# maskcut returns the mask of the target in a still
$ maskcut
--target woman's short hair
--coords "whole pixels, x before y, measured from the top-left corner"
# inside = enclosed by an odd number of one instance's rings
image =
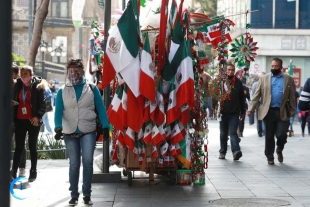
[[[82,59],[70,59],[68,62],[66,67],[68,68],[72,68],[75,67],[84,69],[84,65],[83,64]]]

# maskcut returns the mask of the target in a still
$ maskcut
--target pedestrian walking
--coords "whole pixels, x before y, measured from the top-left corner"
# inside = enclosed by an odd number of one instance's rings
[[[32,67],[26,65],[20,67],[20,78],[17,78],[14,86],[13,93],[13,100],[19,103],[14,108],[14,114],[13,116],[15,124],[15,150],[13,159],[13,163],[11,171],[11,177],[16,178],[17,169],[20,163],[22,154],[24,150],[26,135],[28,131],[28,141],[30,153],[31,161],[31,165],[29,178],[29,182],[35,181],[37,176],[37,143],[40,126],[42,123],[42,118],[45,112],[46,106],[43,87],[41,82],[42,78],[37,76],[34,76]]]
[[[99,90],[96,86],[86,82],[84,74],[84,65],[80,59],[70,59],[67,64],[67,77],[70,82],[59,89],[56,97],[55,120],[55,139],[58,140],[63,136],[70,162],[69,173],[69,177],[71,196],[71,200],[69,201],[69,205],[73,206],[78,203],[79,193],[78,187],[79,183],[79,175],[81,160],[82,156],[83,172],[83,181],[82,192],[84,196],[83,200],[85,204],[92,204],[91,197],[91,187],[93,172],[93,158],[96,141],[96,108],[103,130],[104,137],[109,137],[109,127],[106,112]]]
[[[240,119],[244,119],[244,93],[243,86],[241,82],[235,75],[235,67],[232,63],[227,65],[226,73],[228,77],[228,81],[231,87],[231,91],[227,98],[224,101],[220,102],[221,109],[220,114],[221,112],[220,129],[220,142],[219,159],[225,159],[227,151],[227,144],[228,132],[230,136],[231,148],[233,155],[233,160],[238,160],[242,157],[242,153],[240,149],[239,140],[237,133],[238,124]]]
[[[53,133],[52,129],[50,125],[49,120],[48,113],[53,111],[52,102],[52,98],[53,96],[48,83],[45,79],[42,79],[42,84],[44,88],[44,93],[46,100],[46,109],[45,113],[42,118],[43,122],[44,125],[48,133],[51,134]]]
[[[26,175],[26,150],[25,147],[21,155],[21,158],[19,166],[19,177],[25,177]],[[19,67],[17,65],[13,64],[12,67],[12,86],[14,89],[14,84],[16,83],[16,79],[18,78],[19,71]],[[13,120],[12,125],[12,140],[15,135],[15,124]],[[17,104],[16,102],[12,102],[12,106],[15,106]],[[14,114],[14,107],[11,108],[13,109],[12,112],[13,112],[12,115]]]
[[[291,117],[290,118],[290,122],[288,131],[288,135],[289,137],[294,136],[294,134],[293,125],[296,113]],[[299,94],[296,90],[295,92],[296,108],[297,110],[297,106],[299,99],[300,95]]]
[[[267,158],[268,164],[274,164],[275,140],[275,135],[277,139],[276,145],[277,145],[276,151],[278,158],[278,160],[281,164],[283,161],[283,154],[284,146],[287,141],[287,131],[289,124],[290,117],[295,114],[296,108],[295,92],[295,88],[294,79],[290,76],[282,72],[282,60],[278,58],[274,58],[271,63],[271,73],[268,73],[260,78],[257,85],[257,88],[250,104],[248,111],[248,115],[252,115],[260,101],[260,106],[258,109],[258,120],[263,120],[265,127],[265,155]]]
[[[264,124],[262,120],[258,120],[258,110],[260,106],[260,99],[255,110],[255,113],[253,112],[252,116],[250,117],[253,117],[254,120],[254,113],[255,115],[256,113],[257,125],[257,132],[259,137],[263,137],[265,135]],[[254,82],[256,83],[253,83],[251,92],[251,96],[253,97],[257,88],[258,81]],[[258,74],[259,78],[263,76],[264,74],[265,76],[265,72],[261,72]]]

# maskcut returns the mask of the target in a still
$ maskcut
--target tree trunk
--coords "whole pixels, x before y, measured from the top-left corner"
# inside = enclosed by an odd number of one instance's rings
[[[48,13],[48,9],[50,0],[42,0],[40,3],[40,5],[36,12],[33,29],[32,39],[28,52],[28,56],[27,65],[33,66],[34,68],[35,62],[35,61],[38,49],[40,45],[42,33],[43,25],[45,20]]]

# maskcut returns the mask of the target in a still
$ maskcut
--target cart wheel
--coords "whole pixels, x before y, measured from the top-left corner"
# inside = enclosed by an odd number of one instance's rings
[[[126,170],[127,169],[123,169],[122,174],[124,175],[122,176],[127,176],[128,174]]]
[[[132,186],[132,172],[131,172],[126,173],[128,174],[128,186]]]

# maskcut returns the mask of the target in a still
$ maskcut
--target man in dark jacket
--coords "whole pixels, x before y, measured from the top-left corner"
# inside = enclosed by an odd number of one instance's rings
[[[309,108],[310,102],[310,78],[308,78],[304,85],[302,92],[301,92],[298,104],[298,109],[302,111],[304,111],[309,110],[310,106]]]
[[[220,114],[221,112],[220,129],[220,148],[219,153],[220,151],[219,159],[225,159],[226,154],[227,150],[227,143],[228,131],[230,136],[231,148],[233,155],[233,160],[239,160],[242,155],[239,144],[239,138],[237,134],[237,130],[239,121],[239,119],[244,119],[245,108],[244,107],[244,91],[242,83],[235,75],[235,66],[232,64],[228,64],[227,67],[228,84],[230,84],[231,90],[230,94],[228,94],[226,98],[221,104],[221,109]]]

